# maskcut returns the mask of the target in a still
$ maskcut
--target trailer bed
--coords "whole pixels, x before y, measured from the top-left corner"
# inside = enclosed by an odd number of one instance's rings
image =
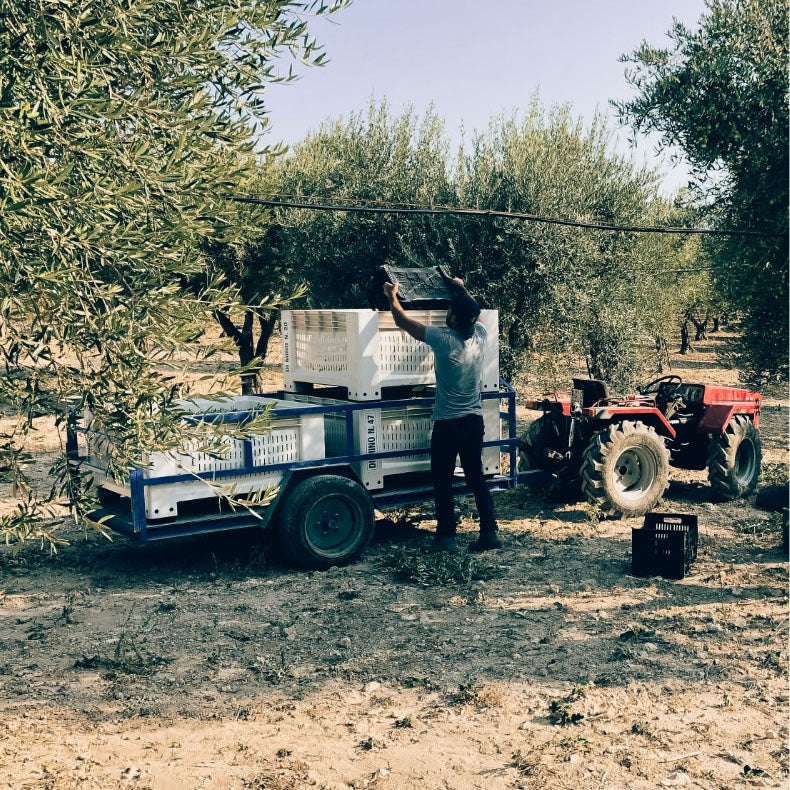
[[[89,515],[92,520],[101,522],[105,527],[144,542],[240,529],[268,527],[285,494],[293,485],[313,475],[336,475],[358,480],[354,472],[355,465],[380,459],[430,454],[430,447],[362,454],[353,451],[354,411],[409,405],[429,405],[434,402],[432,396],[382,401],[309,406],[301,409],[301,414],[343,411],[346,417],[347,450],[345,455],[327,458],[259,466],[245,465],[237,469],[211,472],[211,480],[253,473],[280,473],[279,490],[273,501],[265,506],[230,506],[219,497],[191,503],[174,517],[159,519],[147,518],[145,508],[145,489],[152,486],[177,484],[182,481],[194,481],[196,474],[152,476],[146,475],[146,470],[138,468],[129,470],[128,496],[114,494],[107,489],[101,490],[103,505]],[[498,414],[506,427],[505,436],[484,442],[484,447],[496,447],[509,458],[508,472],[487,476],[487,485],[493,492],[514,489],[520,484],[534,484],[545,480],[545,474],[537,471],[518,474],[516,451],[515,391],[502,379],[499,392],[482,393],[481,398],[505,401],[506,409]],[[382,509],[433,500],[433,490],[429,472],[418,475],[394,475],[385,479],[382,489],[365,491],[374,508]],[[79,456],[77,434],[91,430],[78,424],[76,415],[72,415],[69,425],[67,446],[71,463],[80,468],[87,460]],[[471,493],[461,475],[453,484],[453,495],[461,496]],[[236,412],[223,415],[223,419],[245,420],[250,413]],[[265,394],[260,397],[277,398],[284,396],[283,392]],[[202,415],[188,415],[189,420],[200,420]]]

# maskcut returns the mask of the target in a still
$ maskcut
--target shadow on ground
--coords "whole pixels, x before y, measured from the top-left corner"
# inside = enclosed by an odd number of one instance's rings
[[[302,573],[268,562],[267,544],[249,531],[140,547],[123,538],[108,546],[98,540],[68,546],[56,560],[5,558],[2,568],[5,596],[20,600],[17,616],[0,619],[0,670],[7,699],[30,702],[61,697],[101,718],[108,695],[121,694],[122,704],[111,706],[114,715],[140,715],[141,710],[199,716],[219,687],[225,695],[259,698],[276,691],[300,697],[336,681],[358,684],[374,681],[435,691],[456,688],[461,684],[503,682],[628,684],[640,679],[671,682],[725,677],[736,669],[715,662],[708,651],[749,649],[744,626],[717,621],[716,611],[747,611],[751,603],[777,600],[777,617],[759,627],[779,629],[785,582],[775,574],[765,574],[747,584],[723,583],[721,572],[737,550],[739,562],[756,562],[758,553],[724,541],[703,545],[690,577],[680,582],[630,577],[630,533],[592,536],[573,531],[573,521],[555,538],[503,522],[506,549],[477,558],[456,557],[458,576],[443,584],[398,582],[392,570],[407,557],[426,566],[436,558],[424,551],[433,533],[419,522],[380,520],[376,538],[362,563],[323,572]],[[755,654],[771,672],[774,659],[755,641]],[[463,533],[461,546],[474,535]]]

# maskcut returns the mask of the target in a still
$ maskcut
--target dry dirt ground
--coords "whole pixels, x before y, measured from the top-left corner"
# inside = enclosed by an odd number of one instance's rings
[[[506,548],[479,560],[438,561],[423,552],[434,526],[430,506],[380,519],[374,544],[359,564],[319,573],[296,572],[270,561],[266,541],[248,533],[146,546],[68,531],[71,544],[53,558],[30,547],[14,558],[6,548],[0,555],[0,788],[73,788],[295,790],[299,788],[525,788],[788,787],[787,568],[775,517],[747,502],[715,503],[702,472],[675,473],[664,509],[698,514],[700,526],[699,558],[683,581],[630,577],[630,528],[639,521],[601,521],[581,502],[556,502],[537,489],[521,489],[495,497]],[[788,402],[782,394],[767,398],[762,418],[765,461],[779,474],[787,466]],[[719,334],[688,357],[673,359],[673,370],[688,379],[735,384],[738,373],[716,364],[716,348],[728,341]],[[41,418],[33,447],[42,479],[58,444],[49,419]],[[462,537],[471,541],[474,529],[471,506],[463,503]],[[0,484],[0,506],[11,506],[9,486]]]

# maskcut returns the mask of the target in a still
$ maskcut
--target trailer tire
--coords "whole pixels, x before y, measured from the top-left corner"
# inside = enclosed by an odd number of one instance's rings
[[[96,497],[101,505],[107,507],[116,505],[122,496],[118,493],[102,487],[96,489]]]
[[[539,462],[543,449],[543,443],[542,438],[547,419],[547,415],[542,415],[531,423],[526,431],[518,438],[519,466],[522,470],[540,468]]]
[[[599,508],[605,515],[630,517],[644,514],[657,503],[668,486],[670,454],[663,440],[652,426],[630,421],[614,424],[596,433],[584,452],[581,469],[582,489],[588,500]]]
[[[709,481],[715,492],[725,500],[732,500],[745,497],[752,493],[758,482],[761,466],[761,442],[759,432],[750,419],[741,414],[733,418],[724,433],[710,441],[707,461]]]
[[[374,532],[375,522],[372,502],[366,490],[354,480],[336,475],[318,475],[302,480],[287,492],[278,513],[279,519],[278,535],[281,549],[288,560],[302,568],[319,570],[350,563],[357,559],[368,545]]]

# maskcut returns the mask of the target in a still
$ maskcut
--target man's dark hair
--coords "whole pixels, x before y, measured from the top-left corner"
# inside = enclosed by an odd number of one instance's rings
[[[458,330],[462,335],[470,335],[474,325],[480,314],[480,308],[476,300],[467,294],[454,294],[451,302],[453,313],[456,319]]]

